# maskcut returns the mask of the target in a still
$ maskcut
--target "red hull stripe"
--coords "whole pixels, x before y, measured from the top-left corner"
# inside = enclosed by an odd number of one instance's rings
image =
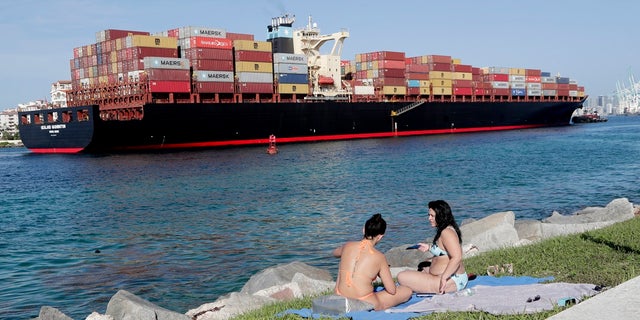
[[[32,152],[37,153],[46,153],[50,154],[52,153],[63,154],[70,154],[77,153],[81,152],[84,148],[33,148],[35,149],[30,149]]]
[[[399,132],[367,133],[369,134],[353,134],[331,135],[299,137],[277,138],[278,143],[312,142],[325,141],[377,138],[382,138],[400,136],[434,135],[439,134],[463,133],[525,129],[541,127],[545,125],[515,125],[513,126],[481,127],[473,128],[463,128],[428,130],[405,131]],[[234,140],[204,142],[182,143],[155,145],[133,146],[123,147],[122,150],[148,150],[171,149],[196,148],[230,146],[253,145],[268,144],[270,140],[266,137],[262,139]]]

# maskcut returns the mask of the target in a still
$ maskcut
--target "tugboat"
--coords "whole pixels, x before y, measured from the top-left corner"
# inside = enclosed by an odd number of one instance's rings
[[[573,116],[572,118],[572,122],[575,123],[588,123],[605,122],[609,120],[605,117],[600,116],[597,112],[597,111],[592,112],[594,113],[586,113],[581,115]]]

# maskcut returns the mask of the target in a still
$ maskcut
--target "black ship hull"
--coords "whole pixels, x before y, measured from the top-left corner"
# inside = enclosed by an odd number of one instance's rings
[[[104,120],[100,118],[98,106],[77,107],[21,112],[19,128],[22,141],[27,148],[37,153],[118,152],[179,149],[268,144],[270,135],[276,135],[278,144],[287,143],[419,135],[491,131],[569,125],[573,112],[582,106],[583,101],[515,102],[426,102],[406,112],[392,116],[393,112],[407,106],[406,102],[333,102],[311,103],[223,103],[217,104],[195,103],[169,104],[145,104],[143,117],[139,120]],[[62,117],[59,113],[65,112],[72,116]]]

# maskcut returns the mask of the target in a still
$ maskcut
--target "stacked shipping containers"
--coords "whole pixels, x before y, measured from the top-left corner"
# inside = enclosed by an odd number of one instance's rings
[[[406,64],[404,52],[384,51],[378,51],[374,52],[356,54],[356,68],[355,79],[362,81],[370,80],[376,90],[378,90],[384,95],[407,95],[407,90],[405,74]]]
[[[227,38],[227,31],[222,29],[189,26],[170,30],[168,31],[168,35],[176,37],[180,46],[181,56],[188,59],[192,68],[195,91],[199,93],[234,93],[233,56],[233,41]]]
[[[282,94],[307,94],[309,91],[309,86],[307,58],[304,54],[273,53],[274,77],[276,79],[278,92]]]
[[[273,93],[273,63],[272,46],[271,42],[263,41],[239,40],[234,40],[233,45],[235,49],[235,67],[237,82],[237,93]]]

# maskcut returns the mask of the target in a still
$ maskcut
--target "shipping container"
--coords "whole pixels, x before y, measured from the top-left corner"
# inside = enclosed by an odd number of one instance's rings
[[[427,55],[427,62],[430,63],[438,63],[451,64],[452,62],[452,57],[447,55]]]
[[[513,75],[513,74],[509,76],[509,81],[514,82],[525,82],[526,80],[526,76],[522,75]]]
[[[308,66],[306,65],[301,64],[279,63],[274,63],[274,73],[285,73],[302,74],[307,75],[308,73]]]
[[[184,69],[188,70],[190,68],[190,64],[188,59],[179,58],[159,57],[145,57],[143,60],[143,64],[145,69],[150,68],[175,69]]]
[[[226,37],[227,39],[236,40],[245,40],[254,41],[254,36],[253,34],[237,33],[228,32],[226,33]]]
[[[504,67],[497,67],[493,66],[495,67],[488,67],[486,72],[484,73],[491,74],[504,74],[508,75],[509,73],[510,68]]]
[[[229,61],[222,60],[200,59],[194,59],[190,61],[192,66],[194,70],[207,70],[228,71],[233,71],[233,61],[229,60]]]
[[[229,71],[213,71],[199,70],[194,72],[194,78],[199,82],[229,82],[234,83],[234,76],[233,72]]]
[[[308,58],[303,54],[278,53],[274,53],[273,56],[273,61],[274,63],[295,64],[302,64],[307,65],[308,61]]]
[[[452,75],[454,80],[472,80],[472,74],[469,72],[453,72]]]
[[[493,81],[489,83],[491,83],[491,87],[495,89],[508,89],[509,87],[509,82],[503,81]]]
[[[430,88],[418,87],[409,87],[411,88],[407,88],[407,91],[408,95],[430,95]]]
[[[453,79],[453,75],[452,72],[436,71],[430,71],[429,74],[429,79],[433,80],[436,79],[447,79],[451,80]]]
[[[305,95],[309,93],[309,85],[307,84],[295,84],[279,83],[277,89],[278,87],[278,93],[283,94],[301,94]]]
[[[257,83],[239,82],[237,88],[238,88],[237,92],[240,93],[273,93],[273,84],[271,83]]]
[[[221,60],[225,60],[229,61],[233,60],[233,51],[228,49],[203,48],[190,48],[182,50],[183,54],[182,58],[193,59],[202,59]]]
[[[427,73],[417,73],[411,72],[405,74],[407,79],[414,80],[429,80],[429,74]]]
[[[542,90],[536,89],[527,89],[527,95],[530,96],[541,96],[542,94]]]
[[[199,82],[195,84],[196,91],[200,93],[234,93],[234,82]]]
[[[511,89],[511,95],[514,96],[525,96],[526,94],[526,89]]]
[[[184,43],[184,48],[204,48],[225,49],[233,49],[233,40],[220,38],[195,37],[191,37],[186,41]]]
[[[96,42],[106,41],[113,40],[126,37],[129,35],[150,35],[150,33],[143,31],[126,30],[110,29],[106,29],[108,30],[103,30],[96,33]]]
[[[125,48],[138,47],[145,47],[168,48],[177,48],[177,39],[170,37],[155,36],[139,35],[130,35],[125,38]]]
[[[373,86],[365,85],[355,85],[354,88],[354,94],[357,95],[374,95],[375,91],[375,89]]]
[[[456,95],[472,95],[473,93],[473,88],[469,87],[454,87],[453,90],[453,94]]]
[[[510,82],[510,85],[511,89],[526,89],[526,83],[524,82]]]
[[[288,84],[308,84],[309,82],[308,75],[306,74],[300,74],[284,73],[275,74],[279,83]]]
[[[233,40],[233,45],[236,50],[257,51],[262,51],[272,53],[272,46],[271,42],[265,41],[261,41],[239,40]]]
[[[451,87],[447,87],[433,86],[432,89],[433,95],[452,95],[453,91],[453,88]]]
[[[404,86],[383,86],[381,92],[385,95],[406,95],[408,89]]]
[[[259,72],[272,73],[273,71],[273,67],[272,63],[260,62],[255,62],[239,61],[241,62],[236,62],[235,66],[236,72]]]
[[[271,52],[259,51],[237,50],[235,52],[235,61],[245,61],[266,62],[273,62],[273,56]]]
[[[222,38],[226,38],[227,34],[225,29],[215,28],[202,27],[192,26],[187,26],[178,28],[178,38],[203,37]]]
[[[189,70],[163,69],[149,68],[145,70],[149,80],[164,81],[188,81],[191,79]]]
[[[556,96],[557,93],[556,90],[542,90],[543,97],[544,96]]]
[[[237,71],[236,76],[239,82],[248,83],[273,83],[274,79],[273,78],[273,74],[269,73],[261,72],[249,72],[241,71],[243,72],[238,72]]]
[[[189,81],[149,81],[149,92],[156,93],[186,93],[190,92],[190,88],[191,86]]]

